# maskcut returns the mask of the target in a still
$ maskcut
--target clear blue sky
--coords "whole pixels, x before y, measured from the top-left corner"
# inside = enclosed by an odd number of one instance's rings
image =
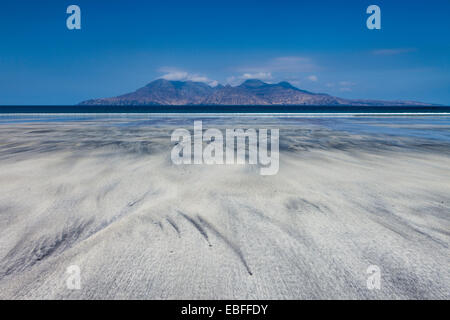
[[[13,104],[74,104],[86,99],[113,96],[132,91],[157,78],[198,80],[214,84],[218,82],[236,84],[250,77],[259,78],[268,82],[286,80],[301,88],[348,98],[369,98],[415,100],[450,105],[450,0],[412,1],[403,0],[315,1],[249,1],[243,0],[212,1],[134,1],[112,0],[32,1],[16,0],[0,2],[0,105]],[[380,5],[382,16],[382,30],[367,30],[365,9],[371,4]],[[72,4],[80,5],[82,18],[82,29],[71,31],[66,28],[66,7]]]

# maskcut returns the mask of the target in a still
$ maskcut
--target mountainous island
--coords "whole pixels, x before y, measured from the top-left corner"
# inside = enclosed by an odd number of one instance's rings
[[[220,85],[213,87],[201,82],[185,81],[170,81],[163,79],[158,79],[133,92],[110,98],[93,99],[81,102],[80,105],[142,106],[161,105],[288,105],[333,106],[343,105],[348,106],[427,106],[432,104],[410,101],[394,101],[347,99],[341,98],[322,93],[315,93],[299,89],[286,82],[271,84],[258,80],[247,80],[238,86]]]

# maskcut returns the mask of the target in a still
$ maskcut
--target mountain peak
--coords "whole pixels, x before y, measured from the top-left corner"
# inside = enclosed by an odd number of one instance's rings
[[[145,87],[150,88],[154,87],[155,88],[166,88],[170,87],[174,88],[191,87],[204,87],[210,88],[212,87],[203,82],[198,82],[189,80],[185,81],[177,80],[168,80],[161,78],[159,78],[147,84]]]
[[[284,88],[297,89],[296,87],[292,86],[289,82],[285,81],[281,81],[283,82],[279,82],[278,85],[279,86],[283,87]]]
[[[170,85],[171,81],[165,79],[159,78],[161,79],[157,79],[147,84],[145,87],[155,87],[162,86],[164,87]]]
[[[256,79],[249,79],[245,81],[240,85],[240,87],[249,88],[256,88],[261,87],[266,85],[268,84],[260,80]]]

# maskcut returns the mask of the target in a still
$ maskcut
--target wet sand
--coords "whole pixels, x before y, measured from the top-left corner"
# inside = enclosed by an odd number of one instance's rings
[[[172,165],[170,134],[174,128],[192,129],[192,118],[169,118],[121,119],[114,121],[97,119],[77,121],[0,122],[0,298],[51,299],[328,299],[450,299],[450,141],[430,137],[430,132],[446,132],[450,127],[431,121],[419,124],[393,120],[383,128],[414,127],[411,135],[385,133],[376,120],[369,120],[367,126],[375,131],[354,129],[355,122],[339,119],[204,118],[204,128],[213,127],[280,128],[280,167],[277,176],[261,176],[257,165]],[[66,268],[75,264],[81,268],[81,290],[68,290]],[[378,265],[381,271],[381,290],[369,290],[366,284],[369,265]]]

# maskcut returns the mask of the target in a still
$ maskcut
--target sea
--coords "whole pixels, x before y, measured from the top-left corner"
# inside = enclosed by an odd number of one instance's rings
[[[369,135],[382,135],[386,137],[406,137],[420,139],[429,139],[450,144],[450,106],[416,106],[402,107],[390,106],[368,107],[342,106],[192,106],[188,105],[182,106],[55,106],[0,106],[0,125],[28,123],[50,123],[80,122],[125,127],[176,125],[191,128],[194,120],[202,120],[207,125],[213,126],[222,123],[234,124],[238,122],[243,125],[270,124],[275,124],[282,128],[290,125],[299,126],[315,125],[335,131]]]
[[[450,114],[450,106],[298,106],[294,105],[284,106],[259,106],[237,105],[230,106],[216,105],[196,105],[164,106],[160,105],[154,106],[88,106],[72,105],[68,106],[54,105],[39,105],[37,106],[0,106],[0,114],[23,113],[82,113],[176,113],[191,113],[206,114],[227,113],[244,114],[248,113],[253,114],[287,114],[291,113],[308,114]]]

